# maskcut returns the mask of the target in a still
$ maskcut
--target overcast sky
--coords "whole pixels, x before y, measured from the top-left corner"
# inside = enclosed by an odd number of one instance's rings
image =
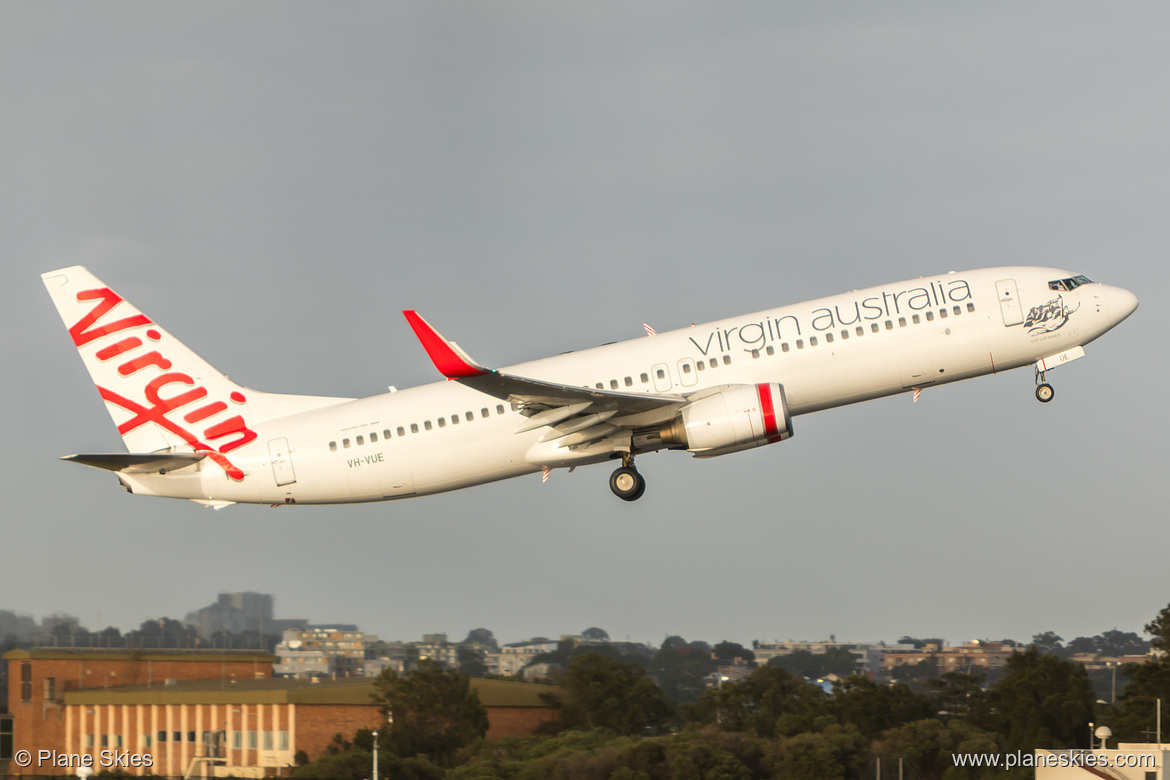
[[[489,627],[502,642],[602,627],[614,636],[659,644],[663,638],[895,640],[905,634],[962,640],[1141,629],[1170,599],[1167,569],[1166,345],[1161,337],[1170,215],[1170,7],[1163,3],[345,3],[0,3],[0,260],[3,431],[0,608],[36,615],[66,610],[92,629],[187,613],[232,590],[275,593],[278,616],[356,624],[387,639]],[[269,391],[358,397],[438,379],[399,311],[415,307],[483,363],[503,365],[670,328],[927,274],[1004,264],[1054,265],[1138,292],[1143,307],[1078,362],[1050,374],[1057,400],[1038,405],[1028,369],[989,378],[797,418],[791,441],[705,462],[672,451],[639,459],[649,490],[633,505],[611,496],[604,464],[409,501],[357,506],[205,509],[189,502],[128,496],[112,475],[56,460],[66,453],[120,451],[123,447],[38,277],[42,271],[81,263],[235,380]]]

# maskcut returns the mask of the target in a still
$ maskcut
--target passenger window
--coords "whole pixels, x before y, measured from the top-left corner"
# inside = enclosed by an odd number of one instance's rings
[[[975,308],[973,303],[967,303],[966,307],[968,312],[974,312]]]
[[[452,425],[458,425],[460,422],[460,417],[457,413],[451,416],[451,421]]]
[[[797,339],[795,343],[798,350],[800,350],[804,348],[804,343],[802,339]]]
[[[768,356],[772,356],[776,353],[772,345],[768,345],[766,348],[766,353]]]
[[[934,315],[933,311],[929,311],[925,312],[925,317],[927,321],[933,321],[934,319]]]
[[[644,373],[640,373],[640,378],[641,382],[645,384],[649,382],[649,378],[648,374]]]
[[[898,322],[900,327],[906,327],[907,323],[906,318],[904,317],[899,317]]]
[[[709,361],[709,364],[711,368],[716,368],[718,364],[716,359],[712,357]]]
[[[827,343],[832,343],[834,340],[834,335],[832,332],[828,332],[824,335]]]
[[[518,403],[514,402],[510,402],[510,406],[512,411],[515,412],[519,411],[520,407]]]
[[[351,444],[350,439],[346,438],[342,440],[342,444],[343,448],[350,448]]]
[[[632,377],[628,376],[627,375],[624,379],[624,383],[626,387],[630,387],[633,385],[633,381]]]
[[[688,374],[692,373],[691,363],[687,362],[682,364],[682,370],[684,374]]]
[[[378,436],[376,432],[371,432],[369,435],[371,444],[372,443],[376,443],[378,439],[377,436]]]
[[[656,372],[656,377],[659,379],[664,379],[665,377],[665,373],[663,369],[657,369]]]
[[[920,324],[920,317],[917,313],[913,315],[912,316],[912,320],[913,324]]]
[[[465,419],[468,421],[473,421],[474,417],[474,416],[473,412],[469,411],[468,410],[465,414]]]
[[[724,355],[722,359],[725,366],[726,365],[730,365],[732,361],[732,359],[730,355]]]
[[[618,381],[615,379],[611,379],[610,382],[610,389],[614,390],[618,389]]]
[[[497,414],[502,415],[506,412],[505,411],[504,407],[501,403],[500,405],[497,405],[496,410],[497,410]]]
[[[411,433],[416,434],[419,432],[419,427],[417,423],[412,423],[410,426]]]
[[[893,328],[893,324],[891,320],[886,320],[885,322],[885,326],[886,330],[892,330]]]
[[[432,430],[433,428],[431,421],[427,420],[428,421],[424,421],[424,428],[427,432],[428,431]]]
[[[961,310],[960,306],[956,305],[954,306],[953,307],[953,313],[957,316],[961,314]]]
[[[603,390],[604,388],[604,383],[599,382],[595,384],[596,389]]]
[[[859,337],[863,335],[864,333],[864,329],[862,326],[858,325],[855,329],[856,335]]]
[[[761,356],[758,349],[754,349],[751,351],[751,355],[753,359],[757,359]]]
[[[405,432],[404,428],[400,426],[400,427],[397,428],[397,435],[400,437],[404,436]]]
[[[386,439],[390,439],[391,437],[391,430],[386,428],[383,432],[383,438]]]
[[[782,351],[786,353],[790,351],[789,343],[785,342],[784,341],[781,345],[781,347]]]
[[[356,444],[360,446],[365,444],[364,439],[362,435],[358,435],[357,437],[356,435]]]
[[[490,412],[488,408],[485,407],[481,409],[481,417],[486,418],[490,417]]]
[[[818,345],[818,342],[817,337],[813,336],[814,337],[810,337],[809,342],[810,347],[814,347]]]
[[[871,323],[871,331],[874,333],[879,333],[880,331],[878,323],[874,322],[875,323]]]
[[[944,319],[948,317],[948,310],[945,308],[939,310],[939,317]]]
[[[330,442],[329,443],[329,448],[331,452],[337,450],[337,445],[336,441],[332,441]]]
[[[700,359],[696,364],[698,371],[704,371],[706,368],[706,363]]]
[[[843,329],[840,334],[842,339],[846,340],[850,337],[850,333],[847,329]]]
[[[441,417],[437,419],[438,427],[442,428],[446,427],[446,418],[442,417]]]

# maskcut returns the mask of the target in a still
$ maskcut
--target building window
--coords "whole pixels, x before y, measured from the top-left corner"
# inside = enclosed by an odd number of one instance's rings
[[[143,741],[146,748],[151,748],[153,741],[153,735],[149,734],[145,734],[147,735],[143,735]]]
[[[254,730],[248,730],[248,748],[252,750],[257,749],[257,732]]]
[[[31,664],[27,662],[22,662],[20,666],[21,696],[21,701],[28,702],[32,700],[32,675]]]
[[[55,682],[55,678],[49,677],[44,678],[44,698],[48,701],[54,701],[57,699]]]
[[[167,733],[164,729],[157,732],[157,738],[159,743],[167,743]]]
[[[14,752],[14,737],[13,718],[6,716],[0,715],[0,760],[12,760]]]
[[[86,748],[90,749],[94,748],[95,744],[94,739],[94,734],[86,734]]]
[[[174,731],[172,734],[172,742],[182,742],[182,732],[178,731]]]
[[[289,731],[278,731],[278,750],[289,750]]]
[[[238,730],[234,730],[232,733],[232,747],[235,749],[242,749],[242,732]]]
[[[273,732],[269,731],[265,731],[263,734],[263,749],[269,751],[273,750]]]

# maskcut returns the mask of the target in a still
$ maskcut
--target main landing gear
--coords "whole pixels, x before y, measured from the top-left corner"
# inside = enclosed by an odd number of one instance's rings
[[[635,501],[643,495],[646,485],[645,480],[635,467],[632,455],[627,454],[622,457],[623,465],[612,473],[609,483],[612,492],[618,497],[626,501]]]
[[[1038,383],[1034,394],[1039,402],[1046,403],[1050,402],[1054,397],[1055,392],[1053,387],[1046,382],[1045,372],[1037,369],[1035,382]]]

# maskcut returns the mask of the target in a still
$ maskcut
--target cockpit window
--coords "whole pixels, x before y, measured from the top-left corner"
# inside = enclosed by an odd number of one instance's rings
[[[1093,283],[1087,276],[1079,275],[1075,277],[1064,279],[1051,281],[1047,284],[1051,290],[1060,291],[1070,291],[1080,286]]]

